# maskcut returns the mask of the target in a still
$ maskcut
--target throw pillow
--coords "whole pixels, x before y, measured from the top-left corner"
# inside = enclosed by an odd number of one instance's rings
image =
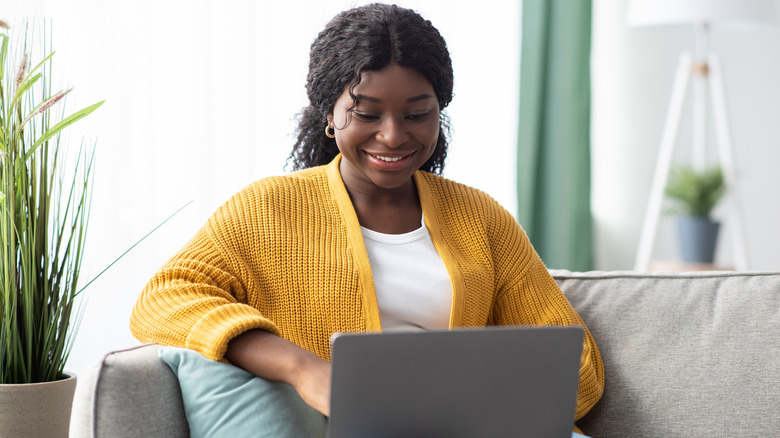
[[[292,386],[283,383],[268,381],[232,365],[210,360],[193,350],[173,347],[161,347],[158,355],[175,372],[180,384],[184,407],[192,438],[229,437],[269,437],[277,438],[326,437],[326,417],[305,403]]]

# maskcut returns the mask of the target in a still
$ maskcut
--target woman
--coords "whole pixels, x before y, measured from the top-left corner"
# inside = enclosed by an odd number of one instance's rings
[[[214,360],[225,360],[267,380],[290,383],[307,403],[327,416],[329,409],[329,338],[333,333],[389,329],[420,329],[496,325],[584,325],[556,285],[514,218],[485,193],[439,177],[447,151],[446,118],[440,113],[452,100],[453,74],[447,46],[437,30],[415,12],[394,6],[374,4],[339,13],[312,44],[307,89],[310,103],[301,116],[298,139],[291,156],[295,173],[263,179],[245,188],[219,209],[197,235],[154,276],[139,298],[130,325],[135,336],[142,341],[191,348]],[[602,395],[603,369],[595,342],[587,332],[583,350],[577,419],[586,413]]]

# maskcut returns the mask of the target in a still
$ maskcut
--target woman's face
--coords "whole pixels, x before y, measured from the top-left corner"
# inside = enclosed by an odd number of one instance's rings
[[[328,114],[328,121],[335,125],[335,140],[343,158],[340,167],[343,180],[348,189],[368,193],[399,188],[412,183],[412,174],[417,170],[431,157],[437,144],[439,133],[439,105],[432,85],[421,73],[409,68],[392,64],[380,70],[363,72],[361,81],[353,90],[359,101],[349,117],[348,110],[354,104],[347,88],[336,101],[332,114]]]

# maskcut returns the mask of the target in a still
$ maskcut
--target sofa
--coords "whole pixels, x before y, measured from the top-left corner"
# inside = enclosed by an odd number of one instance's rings
[[[553,270],[552,274],[569,300],[585,321],[596,340],[603,359],[606,378],[604,395],[597,405],[578,424],[585,434],[594,437],[768,437],[780,434],[780,273],[730,272],[639,273],[633,272],[593,272],[577,273]],[[71,437],[161,437],[172,438],[189,436],[177,379],[169,368],[157,357],[157,345],[145,345],[109,353],[79,377],[71,419]]]

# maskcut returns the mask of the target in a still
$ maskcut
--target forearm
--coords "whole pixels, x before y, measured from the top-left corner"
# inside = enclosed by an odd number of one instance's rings
[[[261,330],[250,330],[235,338],[229,343],[225,358],[235,365],[255,375],[268,380],[283,382],[292,385],[305,401],[325,415],[329,415],[330,379],[330,364],[315,354],[304,349],[293,343],[271,333]]]
[[[278,336],[263,330],[250,330],[236,337],[229,343],[225,358],[235,365],[258,376],[268,380],[284,382],[292,385],[296,376],[304,369],[317,359],[323,361],[319,357],[296,345]]]

